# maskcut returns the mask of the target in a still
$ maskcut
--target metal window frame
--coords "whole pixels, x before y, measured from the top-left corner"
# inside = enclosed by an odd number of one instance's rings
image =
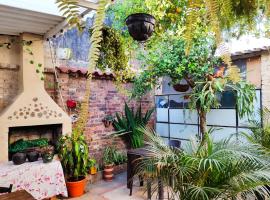
[[[197,131],[197,135],[199,136],[201,135],[200,130],[199,123],[200,125],[199,118],[198,112],[197,115],[198,115],[197,124],[189,123],[180,123],[170,122],[170,110],[177,109],[175,110],[182,109],[184,108],[170,108],[170,96],[179,95],[183,95],[184,93],[182,94],[177,93],[173,94],[167,94],[155,95],[155,108],[157,112],[157,97],[167,97],[168,101],[168,107],[164,109],[168,109],[168,113],[167,111],[168,117],[168,122],[160,121],[158,121],[158,117],[156,113],[155,120],[155,128],[156,130],[156,125],[157,123],[162,124],[168,124],[168,137],[164,136],[160,136],[163,138],[169,139],[183,140],[188,141],[188,139],[171,137],[170,125],[172,124],[187,125],[197,126],[198,127]],[[238,137],[239,131],[239,129],[246,129],[249,127],[247,126],[243,126],[239,125],[239,113],[236,106],[234,107],[236,108],[221,108],[224,109],[235,110],[235,114],[236,124],[237,125],[233,126],[215,125],[207,124],[208,127],[225,128],[235,128],[236,130],[236,134]],[[260,109],[262,109],[262,89],[256,89],[256,92],[259,91],[260,100],[259,105],[260,103]],[[211,110],[217,109],[221,109],[219,108],[212,108]],[[262,119],[261,117],[261,121],[262,123]]]

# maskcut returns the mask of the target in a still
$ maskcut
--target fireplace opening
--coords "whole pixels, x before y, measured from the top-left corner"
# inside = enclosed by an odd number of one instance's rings
[[[54,147],[56,149],[57,142],[59,138],[62,134],[62,124],[54,124],[50,125],[46,125],[32,126],[10,127],[9,130],[9,147],[17,141],[22,140],[28,141],[29,140],[34,140],[44,138],[48,140],[49,145]],[[15,153],[9,151],[9,160],[11,160],[12,156]]]

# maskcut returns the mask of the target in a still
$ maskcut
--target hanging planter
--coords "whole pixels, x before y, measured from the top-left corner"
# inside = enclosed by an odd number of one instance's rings
[[[179,84],[181,83],[173,85],[174,90],[178,91],[179,92],[185,92],[189,90],[189,85],[185,84]]]
[[[146,41],[152,34],[154,32],[155,22],[155,18],[151,15],[144,13],[137,13],[129,15],[126,19],[126,24],[128,27],[129,34],[131,35],[134,40],[142,42],[142,41]]]
[[[107,115],[104,119],[103,121],[106,128],[110,127],[111,126],[112,126],[114,119],[115,118],[111,115]]]

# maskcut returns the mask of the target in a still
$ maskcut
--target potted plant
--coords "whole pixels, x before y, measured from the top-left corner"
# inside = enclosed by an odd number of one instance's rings
[[[48,146],[43,148],[42,147],[42,151],[41,156],[44,164],[45,163],[49,163],[53,160],[54,154],[54,147],[50,146]]]
[[[113,123],[114,119],[115,118],[111,115],[107,115],[104,119],[103,121],[106,128],[110,127]]]
[[[134,40],[139,41],[146,41],[152,34],[154,30],[155,22],[155,18],[151,15],[151,12],[145,4],[145,0],[131,0],[127,1],[118,1],[113,4],[109,9],[107,12],[108,16],[113,16],[112,22],[113,21],[112,27],[118,30],[124,30],[124,35],[127,35],[125,31],[126,30],[125,25],[127,25],[129,34],[131,35]]]
[[[88,173],[92,175],[95,175],[97,173],[96,160],[94,159],[89,159],[88,166]]]
[[[114,157],[115,149],[111,147],[106,147],[103,154],[104,173],[103,176],[105,181],[112,181],[114,176]]]
[[[66,183],[68,191],[69,197],[77,197],[83,195],[86,184],[86,177],[90,160],[89,159],[89,155],[88,146],[83,135],[79,134],[74,131],[71,136],[66,135],[60,138],[58,146],[58,154],[61,161],[66,178]]]

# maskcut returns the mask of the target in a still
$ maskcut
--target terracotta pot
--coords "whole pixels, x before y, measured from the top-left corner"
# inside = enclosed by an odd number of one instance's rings
[[[177,84],[173,85],[174,90],[178,91],[179,92],[184,92],[188,91],[189,87],[189,85],[185,84]]]
[[[107,181],[112,181],[114,177],[114,173],[113,175],[114,170],[114,166],[112,165],[105,165],[104,168],[103,174],[104,172],[103,176],[104,174],[104,180]]]
[[[66,185],[67,185],[68,195],[70,197],[78,197],[83,195],[84,193],[85,188],[86,184],[86,178],[84,177],[79,177],[79,180],[77,181],[75,181],[72,179],[67,180]]]

